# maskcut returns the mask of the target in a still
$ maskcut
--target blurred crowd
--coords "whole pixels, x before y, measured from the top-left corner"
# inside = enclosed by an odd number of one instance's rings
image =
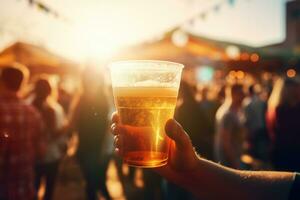
[[[41,75],[30,77],[27,67],[17,64],[5,67],[1,70],[0,83],[0,200],[13,199],[23,200],[38,199],[38,191],[41,184],[41,180],[45,180],[45,192],[43,199],[48,200],[53,199],[53,194],[59,170],[62,160],[67,154],[69,140],[75,135],[78,139],[75,157],[85,181],[86,199],[93,200],[98,199],[99,191],[104,199],[111,199],[111,195],[106,186],[106,173],[110,160],[115,160],[119,177],[125,189],[127,183],[134,185],[137,172],[135,168],[129,168],[128,172],[124,174],[122,163],[114,154],[108,130],[110,125],[109,118],[114,109],[111,90],[105,83],[105,77],[88,67],[81,75],[81,88],[72,94],[61,88],[59,83],[53,83],[49,75]],[[187,80],[182,80],[179,91],[178,104],[175,113],[175,118],[183,127],[187,131],[198,154],[203,157],[236,169],[295,171],[300,172],[300,122],[300,79],[296,77],[290,78],[278,76],[271,76],[267,79],[255,77],[251,82],[240,80],[218,80],[203,84],[194,84]],[[144,188],[144,194],[143,199],[164,199],[169,200],[194,199],[192,195],[175,185],[168,182],[150,170],[143,170]]]

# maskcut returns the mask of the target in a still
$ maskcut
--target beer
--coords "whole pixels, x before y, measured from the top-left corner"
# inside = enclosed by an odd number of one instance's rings
[[[120,125],[123,127],[121,133],[121,149],[124,162],[132,166],[145,167],[158,167],[167,164],[170,139],[165,135],[165,124],[168,119],[173,118],[177,95],[181,78],[181,73],[184,66],[178,63],[154,60],[130,60],[128,61],[120,61],[110,64],[111,77],[115,103],[120,119]]]
[[[161,166],[167,163],[169,147],[169,140],[165,133],[165,125],[167,120],[173,117],[176,104],[177,94],[177,88],[157,87],[115,87],[114,90],[115,103],[119,114],[121,123],[125,128],[126,130],[123,134],[123,158],[126,163],[130,165],[144,167],[154,167]]]

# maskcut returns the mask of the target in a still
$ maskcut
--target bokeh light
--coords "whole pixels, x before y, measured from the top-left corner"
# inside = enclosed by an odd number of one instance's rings
[[[200,67],[197,71],[197,75],[196,73],[197,79],[200,82],[208,82],[212,80],[214,73],[214,69],[212,67],[208,66],[204,66]]]
[[[239,70],[236,72],[236,78],[239,79],[243,79],[245,77],[245,73],[243,71]]]
[[[257,53],[253,53],[250,58],[251,61],[254,62],[258,62],[259,60],[259,55]]]
[[[177,30],[172,34],[171,39],[174,45],[179,46],[177,47],[182,47],[186,45],[188,42],[189,38],[187,34],[188,33],[183,32],[185,31],[179,30]]]
[[[286,73],[287,77],[292,78],[296,76],[296,71],[293,69],[288,69]]]
[[[249,56],[250,57],[248,53],[244,52],[243,52],[240,57],[241,60],[245,61],[249,60]]]
[[[236,46],[232,45],[228,45],[230,46],[226,47],[225,51],[227,55],[229,58],[234,60],[239,59],[240,55],[240,49]]]

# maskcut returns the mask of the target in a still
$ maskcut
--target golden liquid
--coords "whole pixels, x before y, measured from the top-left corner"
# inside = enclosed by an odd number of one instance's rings
[[[167,163],[169,147],[169,140],[166,136],[165,131],[165,124],[167,120],[173,118],[175,106],[176,106],[177,93],[177,89],[173,88],[157,88],[143,87],[129,88],[114,88],[114,93],[117,109],[120,116],[121,123],[125,128],[126,130],[123,136],[123,142],[122,146],[123,150],[124,160],[127,164],[142,167],[156,167],[161,166]]]

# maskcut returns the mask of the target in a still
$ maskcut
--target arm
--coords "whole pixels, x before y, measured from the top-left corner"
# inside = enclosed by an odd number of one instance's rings
[[[195,154],[188,136],[179,124],[171,119],[166,125],[166,132],[168,135],[175,143],[171,148],[171,155],[174,150],[175,152],[171,157],[171,159],[167,166],[157,169],[158,173],[170,180],[180,185],[190,191],[201,199],[213,199],[250,200],[262,200],[266,199],[279,200],[284,200],[288,198],[291,185],[293,181],[293,173],[277,172],[258,172],[234,170],[201,158]]]
[[[201,199],[208,199],[215,200],[213,199],[250,200],[263,200],[267,199],[278,200],[287,200],[294,177],[293,173],[281,172],[261,172],[233,170],[234,169],[227,168],[215,163],[199,158],[197,166],[194,171],[190,172],[182,173],[182,180],[175,180],[175,183],[179,183],[183,187],[190,191]]]
[[[180,125],[174,120],[169,120],[166,124],[166,134],[171,138],[171,143],[168,164],[162,167],[153,169],[158,173],[170,181],[182,186],[194,194],[200,199],[206,199],[213,200],[217,199],[246,200],[263,200],[267,199],[278,200],[287,200],[294,177],[294,173],[278,172],[255,172],[234,170],[203,159],[196,155],[190,140],[188,136]],[[115,141],[116,153],[122,154],[122,134],[124,131],[124,127],[118,123],[118,115],[114,114],[113,117],[112,132],[115,136],[114,139]]]

